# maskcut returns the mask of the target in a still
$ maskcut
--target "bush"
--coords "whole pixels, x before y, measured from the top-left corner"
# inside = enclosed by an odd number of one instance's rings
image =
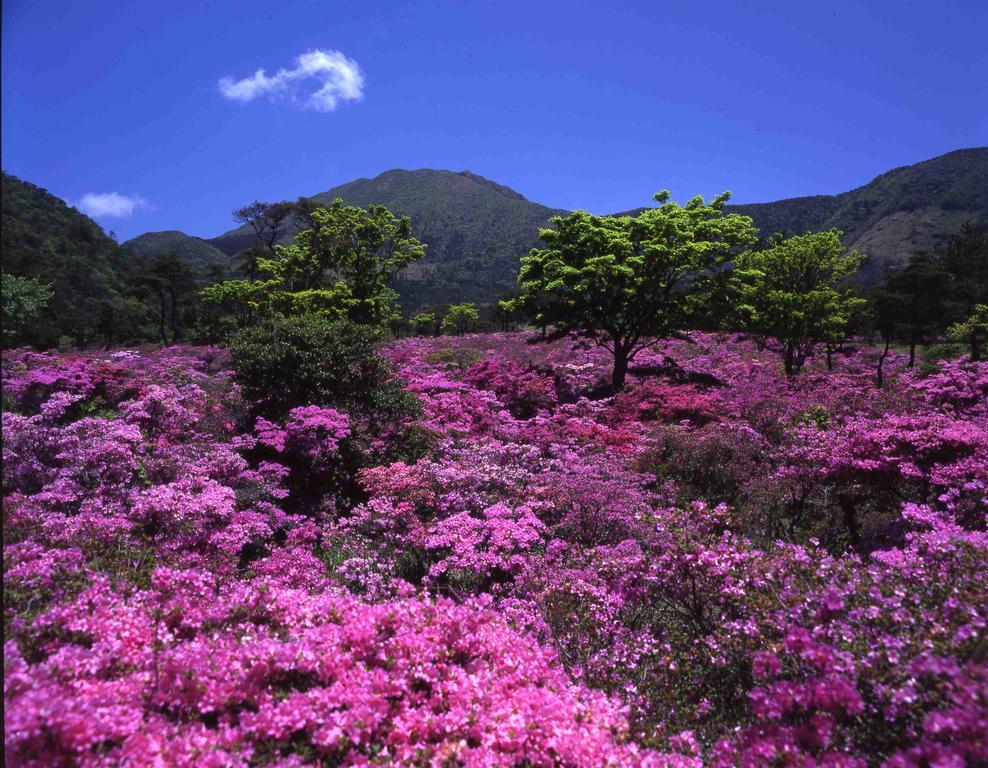
[[[337,408],[352,414],[368,417],[376,423],[397,421],[417,412],[417,401],[394,376],[391,367],[374,349],[380,335],[375,329],[311,315],[277,319],[239,332],[231,340],[231,360],[245,397],[259,414],[269,419],[283,421],[294,407],[312,404]]]

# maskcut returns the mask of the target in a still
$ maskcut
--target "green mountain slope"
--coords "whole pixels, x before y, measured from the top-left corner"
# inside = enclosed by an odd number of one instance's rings
[[[538,230],[552,216],[564,212],[534,203],[509,188],[472,173],[423,169],[419,170],[390,170],[372,179],[361,178],[313,196],[315,200],[327,203],[338,197],[352,205],[382,204],[398,214],[411,216],[415,236],[428,245],[426,258],[405,270],[396,282],[405,309],[451,301],[491,301],[515,286],[520,257],[536,244]],[[253,236],[248,227],[241,227],[208,242],[227,253],[234,253],[253,243]],[[289,239],[295,232],[285,231],[281,239]]]
[[[313,196],[324,203],[339,197],[354,205],[380,204],[411,217],[416,236],[429,245],[427,258],[407,269],[396,281],[405,311],[430,304],[454,301],[490,302],[514,287],[520,258],[538,243],[537,232],[549,217],[566,212],[534,203],[509,188],[472,173],[425,169],[388,171],[376,177],[358,179]],[[780,231],[795,234],[835,227],[843,231],[846,244],[869,256],[863,272],[866,283],[878,279],[888,265],[902,262],[915,249],[933,247],[955,233],[966,220],[988,228],[988,147],[957,151],[882,174],[864,186],[836,195],[821,195],[730,206],[731,210],[752,216],[763,236]],[[229,256],[255,244],[253,232],[246,225],[207,241],[174,233],[152,233],[154,243],[166,243],[171,249],[189,248],[189,259],[218,258],[201,246],[212,247]],[[288,228],[280,236],[284,242],[296,233]]]
[[[915,249],[933,247],[957,231],[964,222],[969,220],[980,226],[988,226],[988,147],[959,150],[919,163],[894,169],[877,177],[864,186],[833,196],[797,198],[767,203],[732,206],[733,210],[752,216],[763,235],[776,231],[800,233],[810,230],[837,228],[843,231],[846,244],[869,257],[865,271],[866,279],[877,279],[888,265],[900,263]]]
[[[45,190],[8,174],[2,173],[2,219],[0,223],[0,253],[3,272],[24,277],[35,277],[52,286],[54,295],[44,316],[30,328],[23,342],[53,347],[63,337],[69,337],[76,343],[85,344],[101,338],[109,341],[136,336],[146,314],[144,306],[126,291],[127,277],[135,266],[133,255],[125,251],[92,220]]]
[[[144,259],[161,254],[173,254],[185,261],[201,277],[206,277],[214,265],[220,265],[228,274],[233,268],[233,259],[227,254],[200,238],[188,235],[179,231],[171,230],[167,231],[145,233],[123,243],[123,247]]]

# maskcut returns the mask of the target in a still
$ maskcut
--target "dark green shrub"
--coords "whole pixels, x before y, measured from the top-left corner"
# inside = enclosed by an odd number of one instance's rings
[[[377,423],[398,421],[417,412],[418,401],[395,377],[389,363],[375,351],[380,332],[370,327],[330,320],[315,314],[276,319],[236,333],[231,339],[231,360],[246,400],[256,412],[272,420],[283,420],[294,407],[313,404],[333,407],[354,415],[364,416]]]

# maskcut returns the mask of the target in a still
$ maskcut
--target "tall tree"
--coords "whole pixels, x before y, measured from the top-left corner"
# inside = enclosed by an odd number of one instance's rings
[[[138,278],[138,283],[152,300],[158,315],[158,337],[162,343],[169,343],[166,328],[171,330],[171,342],[179,341],[184,337],[185,323],[183,307],[190,311],[194,309],[195,285],[195,275],[191,268],[175,254],[159,254],[151,259]]]
[[[959,328],[972,321],[971,328],[978,328],[978,307],[988,305],[988,233],[970,223],[966,223],[957,234],[938,250],[938,254],[949,276],[949,284],[945,302],[948,316]],[[977,358],[980,352],[979,335],[975,334],[969,337],[972,357]]]
[[[5,346],[17,344],[23,340],[23,332],[40,317],[47,307],[53,295],[51,286],[36,279],[3,273],[0,277],[0,292],[2,292],[2,318],[3,340]]]
[[[738,314],[743,325],[754,333],[777,340],[781,348],[786,374],[791,375],[800,370],[816,344],[838,338],[844,331],[853,313],[864,305],[864,300],[855,296],[848,281],[862,261],[855,253],[845,254],[838,230],[785,238],[774,237],[766,249],[742,253],[735,261],[733,281],[738,293]]]
[[[969,344],[971,360],[975,362],[982,360],[982,347],[988,338],[988,305],[980,304],[974,306],[972,314],[962,322],[956,323],[947,330],[947,338]]]
[[[511,305],[529,315],[538,326],[553,325],[558,334],[576,334],[589,338],[613,354],[612,386],[616,391],[624,389],[629,364],[639,352],[656,339],[673,335],[687,327],[710,287],[710,282],[731,257],[756,242],[756,232],[750,217],[723,212],[730,193],[723,193],[707,204],[699,195],[683,206],[670,201],[670,193],[664,190],[653,197],[661,205],[634,217],[597,216],[581,211],[551,219],[552,228],[539,230],[545,245],[523,258],[519,277],[520,295]]]
[[[267,203],[256,200],[233,211],[233,218],[237,223],[249,225],[259,242],[271,255],[275,255],[275,246],[279,237],[283,234],[283,227],[290,222],[296,211],[296,207],[293,203],[285,201],[273,203]]]
[[[475,328],[479,320],[479,313],[475,304],[471,303],[452,304],[441,323],[441,332],[458,335],[462,335]]]
[[[257,268],[261,279],[253,284],[243,281],[227,281],[204,291],[203,299],[217,303],[233,302],[246,307],[248,313],[259,311],[287,316],[314,312],[366,325],[385,325],[396,316],[397,294],[389,285],[394,276],[409,263],[424,256],[425,246],[411,235],[411,223],[409,217],[397,217],[381,205],[365,209],[346,205],[338,198],[330,206],[314,208],[305,215],[310,227],[297,234],[291,246],[274,245],[274,257],[257,259]]]
[[[905,265],[889,274],[881,287],[877,289],[879,308],[886,324],[893,323],[892,334],[907,341],[910,348],[909,367],[914,367],[917,344],[943,330],[945,292],[947,288],[948,276],[940,259],[930,253],[920,252],[910,256]]]

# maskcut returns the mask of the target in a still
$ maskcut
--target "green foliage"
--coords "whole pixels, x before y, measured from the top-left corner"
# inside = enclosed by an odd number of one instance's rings
[[[185,337],[188,327],[194,323],[196,318],[195,274],[190,266],[178,256],[173,254],[158,254],[151,259],[136,276],[135,283],[140,294],[146,297],[155,309],[158,320],[158,337],[162,343],[177,343]]]
[[[436,327],[436,317],[434,313],[428,312],[422,312],[414,315],[411,319],[411,325],[414,333],[420,336],[433,335]]]
[[[149,261],[155,257],[165,255],[174,255],[191,268],[197,279],[209,279],[218,266],[222,274],[232,271],[235,265],[233,259],[201,238],[191,236],[179,231],[166,231],[145,233],[123,243],[123,248],[137,255],[141,261]]]
[[[958,232],[938,250],[938,256],[949,277],[949,294],[946,301],[949,310],[956,319],[967,318],[978,305],[988,304],[988,229],[979,228],[970,223],[966,223]]]
[[[479,319],[479,313],[476,305],[470,303],[452,304],[441,323],[441,333],[461,335],[475,329]]]
[[[821,405],[813,405],[805,411],[795,416],[793,420],[796,425],[803,426],[814,426],[820,430],[825,431],[830,428],[831,422],[831,415],[827,408]]]
[[[899,266],[905,254],[912,250],[930,249],[958,230],[965,221],[971,220],[974,226],[988,228],[988,185],[984,181],[988,176],[988,148],[960,150],[882,174],[865,185],[838,195],[795,198],[772,202],[730,206],[730,210],[751,216],[759,230],[764,233],[783,232],[790,235],[834,229],[842,231],[845,245],[852,246],[873,258],[863,263],[861,277],[866,285],[881,279],[884,265]],[[895,215],[908,223],[904,229],[889,225],[888,217]],[[903,237],[909,238],[907,249],[903,248]]]
[[[917,344],[942,330],[948,284],[948,274],[943,267],[942,260],[930,254],[921,252],[911,255],[905,265],[891,272],[881,285],[871,290],[871,317],[876,331],[888,343],[896,339],[903,339],[908,342],[910,350],[910,367],[914,364]]]
[[[398,214],[410,216],[412,224],[412,235],[428,246],[426,257],[408,266],[391,285],[399,292],[403,308],[416,309],[462,301],[487,304],[514,287],[520,258],[538,243],[538,230],[551,216],[566,212],[531,202],[513,190],[472,173],[422,169],[412,171],[395,169],[369,179],[358,179],[316,195],[313,200],[325,206],[340,197],[349,205],[364,207],[382,205]],[[237,253],[254,241],[254,234],[247,225],[210,241],[226,253]],[[294,235],[305,227],[293,222],[282,228],[277,242],[288,244]]]
[[[982,346],[988,338],[988,305],[980,304],[975,306],[973,313],[965,320],[951,326],[947,331],[947,338],[952,341],[970,344],[971,359],[978,362],[982,357]]]
[[[744,326],[759,336],[773,338],[780,343],[787,374],[798,373],[816,343],[842,338],[853,312],[863,307],[864,301],[854,296],[847,283],[862,261],[855,253],[845,254],[838,231],[830,231],[773,240],[769,248],[742,253],[736,258],[733,279],[738,295],[737,311]]]
[[[51,286],[32,278],[24,278],[4,273],[0,282],[2,286],[2,314],[3,340],[5,345],[16,345],[23,337],[24,331],[42,315],[52,297]]]
[[[418,401],[395,378],[389,364],[374,351],[380,333],[371,327],[332,320],[320,314],[272,319],[258,326],[240,331],[231,338],[231,359],[245,397],[259,413],[271,419],[283,420],[292,408],[308,404],[318,404],[365,416],[376,422],[385,423],[396,421],[416,411]]]
[[[115,343],[143,338],[147,332],[146,324],[150,317],[148,309],[128,291],[128,283],[136,268],[131,257],[93,221],[42,189],[4,173],[2,177],[2,219],[0,229],[4,273],[21,278],[35,279],[50,286],[52,297],[47,309],[22,329],[18,342],[45,347],[54,347],[61,337],[70,337],[75,344],[84,345],[97,341]]]
[[[308,228],[299,233],[291,246],[272,245],[274,255],[270,258],[257,258],[256,265],[262,279],[257,282],[239,280],[222,283],[204,292],[202,298],[213,305],[230,307],[245,319],[259,315],[295,316],[305,314],[319,314],[335,320],[348,320],[356,323],[381,326],[399,317],[396,306],[397,294],[388,284],[402,268],[424,255],[425,247],[411,236],[410,219],[397,217],[381,205],[365,209],[345,205],[338,198],[327,207],[317,207],[307,213]]]
[[[683,206],[669,201],[669,192],[660,192],[654,197],[662,206],[644,211],[638,217],[608,217],[579,212],[550,220],[555,228],[539,231],[545,245],[523,258],[519,281],[522,293],[510,305],[526,313],[538,326],[553,325],[560,331],[580,334],[611,350],[615,361],[612,382],[615,389],[622,389],[629,361],[655,338],[667,337],[683,329],[703,302],[714,276],[732,255],[755,242],[756,233],[749,217],[723,214],[728,192],[707,203],[699,195]]]

